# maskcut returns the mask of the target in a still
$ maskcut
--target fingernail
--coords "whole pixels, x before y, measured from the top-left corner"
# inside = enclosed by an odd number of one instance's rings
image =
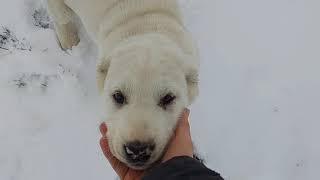
[[[185,108],[185,112],[187,115],[188,117],[190,114],[190,110],[187,108]]]
[[[107,130],[107,126],[104,121],[103,123],[101,123],[99,128],[100,128],[101,135],[104,137],[106,136]]]

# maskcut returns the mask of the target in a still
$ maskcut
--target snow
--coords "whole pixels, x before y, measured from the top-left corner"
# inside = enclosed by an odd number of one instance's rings
[[[320,123],[320,79],[319,75],[320,61],[320,18],[320,2],[315,0],[270,0],[266,1],[254,0],[204,0],[198,1],[180,0],[187,26],[193,34],[199,45],[201,57],[201,95],[192,107],[191,122],[193,138],[199,152],[205,159],[209,167],[221,173],[226,179],[273,180],[296,179],[317,180],[317,173],[320,168],[320,144],[318,139]],[[17,39],[32,47],[31,51],[14,48],[12,43],[9,50],[0,49],[0,180],[80,179],[113,179],[115,175],[101,153],[98,144],[99,137],[98,126],[103,119],[100,99],[95,86],[95,72],[96,52],[95,47],[86,35],[82,33],[82,43],[71,52],[61,51],[57,43],[52,29],[45,29],[33,20],[35,9],[44,14],[41,8],[42,2],[38,0],[2,0],[2,9],[0,13],[0,26],[10,29]],[[37,13],[36,20],[41,20]],[[47,23],[45,16],[42,23]]]

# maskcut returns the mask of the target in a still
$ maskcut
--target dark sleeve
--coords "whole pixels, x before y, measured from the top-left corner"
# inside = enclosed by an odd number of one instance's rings
[[[176,157],[170,160],[155,167],[148,172],[146,174],[142,179],[143,180],[223,180],[223,178],[217,173],[209,169],[203,165],[203,164],[196,160],[192,158],[182,156],[184,157]]]

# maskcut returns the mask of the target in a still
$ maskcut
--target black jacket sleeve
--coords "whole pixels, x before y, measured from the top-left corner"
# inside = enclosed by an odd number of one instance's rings
[[[196,160],[192,158],[182,156],[184,157],[176,157],[170,160],[155,167],[148,172],[146,174],[142,179],[143,180],[223,180],[223,178],[217,173],[209,169],[203,165],[203,164]]]

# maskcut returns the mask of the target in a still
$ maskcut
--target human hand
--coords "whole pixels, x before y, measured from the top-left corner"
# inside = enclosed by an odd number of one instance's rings
[[[191,139],[189,121],[188,123],[189,110],[186,109],[182,114],[182,116],[178,124],[175,132],[168,146],[168,148],[164,156],[163,155],[162,163],[167,161],[175,157],[182,156],[186,156],[193,157],[193,147]],[[107,127],[105,123],[100,125],[100,130],[102,137],[100,140],[100,145],[104,154],[111,165],[120,178],[122,180],[136,180],[141,179],[145,172],[146,171],[135,170],[130,168],[120,161],[113,156],[109,148],[107,136],[106,137],[107,131]]]
[[[168,148],[164,156],[163,157],[162,162],[165,162],[175,157],[184,156],[194,157],[193,156],[193,146],[190,131],[190,127],[188,119],[190,112],[187,108],[183,113],[181,118],[178,124],[174,134],[168,146]]]

